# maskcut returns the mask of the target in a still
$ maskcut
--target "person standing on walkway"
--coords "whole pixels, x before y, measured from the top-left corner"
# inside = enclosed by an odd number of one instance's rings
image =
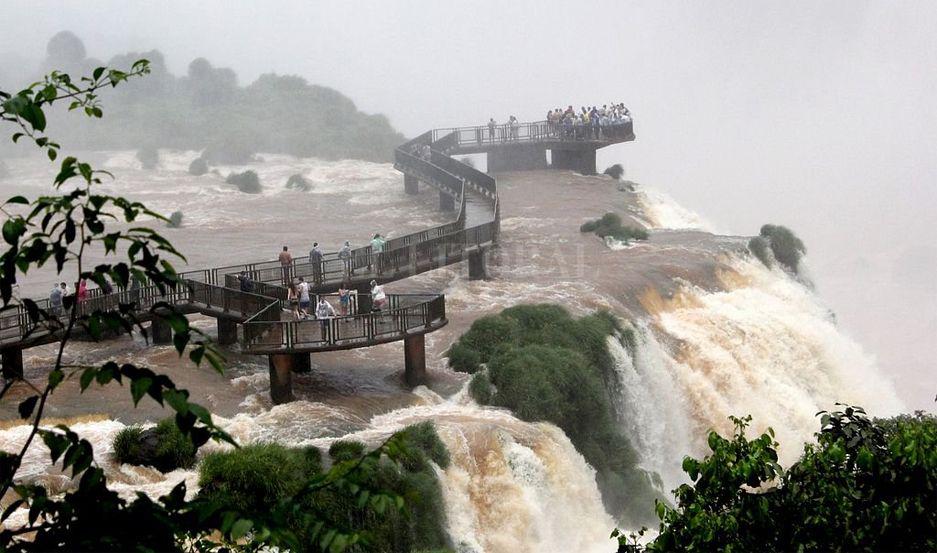
[[[54,286],[50,293],[49,297],[50,311],[53,316],[58,317],[62,314],[63,309],[63,300],[65,293],[65,283],[61,283],[61,284]]]
[[[293,262],[292,256],[288,250],[288,246],[284,245],[278,257],[282,272],[282,279],[285,286],[289,286],[291,281],[290,274],[290,269]]]
[[[309,309],[311,305],[309,286],[302,276],[300,277],[297,287],[298,298],[299,300],[298,310],[301,315],[302,319],[308,319]]]
[[[322,262],[323,256],[319,246],[318,242],[314,242],[313,246],[309,253],[309,262],[312,268],[313,276],[313,281],[316,285],[320,285],[322,280]]]
[[[378,285],[376,281],[372,280],[370,283],[372,304],[372,312],[376,311],[382,313],[387,305],[387,298],[382,286]]]
[[[344,317],[349,316],[351,295],[350,285],[347,281],[343,282],[338,291],[339,299],[339,313]]]
[[[353,273],[352,266],[352,250],[349,241],[346,241],[338,253],[338,257],[343,261],[344,269],[344,276],[346,279]]]
[[[494,143],[497,124],[494,118],[490,118],[489,122],[487,123],[489,135],[489,140]]]
[[[82,303],[88,299],[87,280],[83,278],[78,282],[76,297],[77,303]]]
[[[325,296],[320,296],[315,311],[315,316],[320,322],[323,341],[329,341],[329,319],[334,318],[336,315],[334,308],[326,301]]]
[[[299,305],[299,297],[296,285],[292,282],[287,285],[288,292],[287,295],[287,301],[291,312],[295,320],[300,320]]]
[[[379,233],[375,234],[370,243],[371,249],[371,257],[378,273],[381,272],[382,265],[381,261],[382,259],[382,255],[386,241]]]

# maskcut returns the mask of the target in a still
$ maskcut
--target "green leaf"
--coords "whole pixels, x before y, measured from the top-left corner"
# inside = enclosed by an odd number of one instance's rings
[[[64,379],[64,373],[60,369],[56,369],[49,373],[48,382],[49,386],[53,389],[57,387]]]
[[[18,406],[18,413],[22,419],[28,419],[32,414],[36,404],[39,399],[39,395],[34,395],[22,401]]]
[[[5,204],[19,204],[28,205],[29,201],[25,197],[21,196],[15,196],[6,200]]]
[[[141,377],[133,381],[131,385],[131,392],[134,404],[136,406],[141,398],[147,393],[153,381],[150,377]]]
[[[237,540],[243,537],[252,529],[253,523],[250,519],[239,519],[232,527],[230,535],[233,540]]]

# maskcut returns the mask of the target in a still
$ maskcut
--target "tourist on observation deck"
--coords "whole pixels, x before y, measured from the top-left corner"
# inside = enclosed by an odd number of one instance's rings
[[[494,143],[495,137],[495,132],[497,125],[497,123],[494,118],[490,118],[490,119],[487,125],[489,133],[489,140]]]
[[[375,280],[370,281],[372,305],[372,311],[382,312],[387,305],[387,298],[382,286],[379,286]]]
[[[341,285],[338,291],[339,299],[339,311],[342,317],[349,316],[350,308],[351,292],[350,287],[351,289],[350,283],[344,281]]]
[[[329,319],[335,317],[336,313],[334,309],[325,298],[325,296],[320,296],[315,311],[316,318],[320,320],[320,323],[323,341],[328,341]]]
[[[322,276],[322,262],[323,256],[319,246],[318,242],[314,242],[312,249],[309,252],[309,262],[312,268],[313,274],[313,282],[316,284],[321,284]]]
[[[305,281],[303,277],[299,277],[299,282],[296,287],[299,301],[298,304],[298,310],[303,320],[304,319],[308,318],[309,310],[311,305],[309,284]]]
[[[344,267],[344,276],[347,277],[353,274],[352,261],[352,249],[349,241],[346,241],[338,253],[338,257],[342,260]]]
[[[379,274],[382,268],[382,255],[386,241],[381,235],[380,233],[376,233],[370,242],[371,250],[371,256],[373,260],[373,264]],[[369,269],[371,268],[371,264],[369,264]]]
[[[50,293],[49,297],[50,311],[52,315],[57,317],[61,315],[63,310],[63,299],[65,295],[66,285],[64,282],[54,286]]]
[[[509,119],[508,125],[510,129],[510,136],[511,140],[515,140],[515,141],[519,139],[519,135],[518,131],[519,127],[519,122],[515,116],[511,115]]]
[[[284,245],[278,257],[282,272],[282,279],[285,287],[290,285],[290,270],[293,260],[292,256],[288,250],[288,246]]]
[[[82,303],[88,299],[87,279],[82,278],[79,282],[77,288],[76,299],[79,304]]]
[[[295,320],[299,320],[301,318],[299,310],[299,294],[295,283],[291,282],[287,284],[287,302]]]

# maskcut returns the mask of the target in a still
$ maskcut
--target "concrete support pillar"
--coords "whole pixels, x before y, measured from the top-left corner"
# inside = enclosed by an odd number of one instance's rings
[[[487,165],[489,173],[503,171],[536,170],[547,168],[546,157],[546,148],[538,144],[508,144],[503,147],[489,150],[487,154]]]
[[[427,378],[425,356],[425,345],[424,334],[407,336],[404,340],[405,360],[405,380],[408,386],[415,386],[426,383]]]
[[[470,280],[479,280],[487,278],[487,264],[486,251],[482,248],[478,248],[478,249],[469,253],[468,260],[469,276]]]
[[[579,166],[577,169],[582,175],[592,175],[596,174],[596,149],[591,149],[580,152],[579,162]]]
[[[272,401],[275,405],[289,402],[295,399],[292,392],[292,375],[297,359],[301,354],[273,354],[268,356],[269,366],[270,392]],[[302,354],[308,362],[309,354]]]
[[[455,211],[455,198],[452,196],[440,190],[439,195],[439,206],[440,210],[445,211]]]
[[[151,322],[150,329],[150,337],[153,344],[168,344],[172,342],[172,332],[170,324],[163,319],[157,318]]]
[[[15,378],[23,378],[23,358],[22,349],[16,348],[11,348],[2,350],[2,375],[5,380],[11,380]]]
[[[363,314],[371,312],[372,308],[372,299],[370,295],[370,288],[369,284],[362,284],[357,287],[357,314]]]
[[[405,193],[415,195],[419,193],[419,183],[418,179],[414,176],[406,174],[404,176],[404,183]]]
[[[596,149],[564,150],[557,149],[551,151],[551,168],[563,170],[573,170],[587,175],[596,174]]]
[[[218,335],[217,342],[221,345],[229,345],[237,343],[238,336],[237,331],[237,324],[234,320],[225,318],[217,318],[217,325]]]

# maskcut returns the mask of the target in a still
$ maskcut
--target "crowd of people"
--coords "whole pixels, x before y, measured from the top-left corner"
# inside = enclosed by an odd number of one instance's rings
[[[559,108],[551,109],[547,114],[545,120],[527,125],[525,131],[521,132],[521,124],[515,116],[511,115],[505,123],[500,124],[491,117],[484,127],[476,127],[476,138],[479,143],[488,142],[506,142],[524,139],[557,138],[564,140],[598,140],[620,138],[625,138],[632,133],[632,115],[622,102],[590,107],[583,106],[577,111],[571,104],[565,109]]]
[[[324,269],[324,255],[318,243],[314,242],[309,254],[308,260],[312,270],[312,283],[301,276],[295,278],[291,277],[294,260],[287,246],[283,246],[279,259],[283,275],[283,282],[287,290],[287,302],[295,320],[316,319],[322,321],[323,341],[327,338],[328,325],[327,321],[332,318],[354,315],[352,305],[358,306],[357,300],[353,302],[352,297],[358,293],[351,287],[351,279],[355,270],[352,245],[347,240],[337,253],[337,258],[342,262],[343,278],[337,294],[338,310],[329,302],[326,295],[319,295],[315,306],[312,305],[312,290],[317,284],[321,283]],[[370,280],[371,313],[382,313],[387,306],[388,299],[383,287],[374,280]],[[377,232],[370,241],[371,254],[368,260],[370,269],[376,263],[379,273],[386,240],[381,234]],[[239,275],[241,291],[253,292],[253,283],[248,273],[244,272]]]
[[[581,140],[596,140],[616,138],[624,138],[632,132],[632,119],[630,111],[621,103],[613,103],[610,108],[607,103],[600,107],[594,106],[590,108],[582,105],[578,113],[570,104],[565,110],[558,108],[549,111],[546,117],[547,129],[550,134],[564,139]]]

